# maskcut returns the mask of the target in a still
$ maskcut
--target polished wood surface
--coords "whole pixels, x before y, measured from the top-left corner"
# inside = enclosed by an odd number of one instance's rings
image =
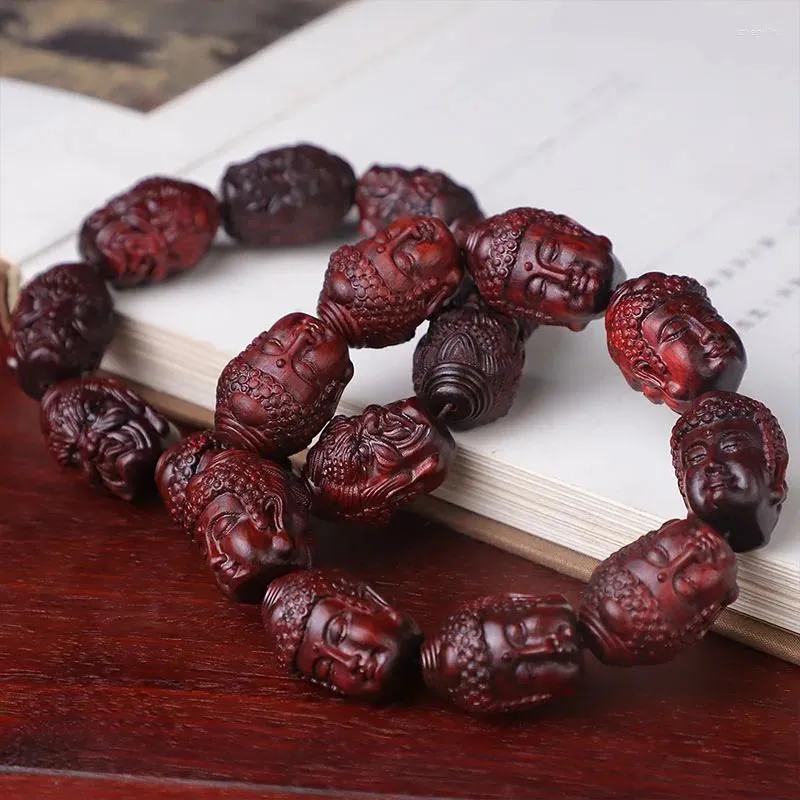
[[[0,376],[0,541],[5,558],[0,588],[0,789],[6,797],[67,798],[316,798],[320,797],[553,798],[795,798],[798,778],[797,668],[712,634],[669,665],[648,668],[610,669],[589,658],[586,678],[577,695],[514,720],[475,719],[448,707],[417,685],[407,698],[379,710],[330,698],[297,680],[286,678],[271,658],[256,607],[233,604],[221,595],[194,548],[156,500],[135,507],[92,489],[50,460],[39,432],[37,403],[21,393],[4,370]],[[347,567],[431,631],[460,600],[498,591],[562,592],[574,603],[582,584],[421,519],[404,515],[388,531],[377,535],[326,528],[319,531],[319,564]]]

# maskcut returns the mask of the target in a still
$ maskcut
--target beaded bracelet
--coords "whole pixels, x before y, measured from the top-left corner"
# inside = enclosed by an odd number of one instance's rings
[[[170,516],[200,548],[219,588],[234,601],[261,603],[263,622],[278,661],[290,672],[337,694],[377,701],[393,697],[415,669],[430,689],[470,712],[517,711],[573,691],[582,673],[584,648],[609,665],[661,664],[704,635],[719,613],[737,597],[735,553],[766,545],[786,497],[787,444],[777,420],[763,404],[736,393],[747,363],[742,341],[715,311],[702,285],[691,278],[653,272],[625,281],[608,238],[590,232],[568,217],[533,208],[517,208],[486,218],[470,191],[440,172],[375,165],[358,179],[346,160],[309,144],[268,151],[225,170],[218,201],[208,189],[183,181],[158,176],[142,181],[87,217],[78,236],[82,263],[56,265],[26,284],[11,316],[0,311],[10,350],[8,361],[23,391],[41,401],[41,426],[52,457],[123,499],[135,500],[156,485]],[[595,568],[577,614],[562,595],[501,594],[472,600],[456,608],[435,634],[425,637],[417,625],[366,585],[340,572],[312,570],[311,516],[352,525],[384,526],[409,500],[440,487],[456,449],[450,430],[485,425],[509,412],[520,381],[527,338],[542,324],[579,331],[604,314],[610,356],[632,388],[679,413],[670,441],[674,468],[688,513],[622,548]],[[319,242],[335,232],[356,203],[363,240],[339,247],[329,258],[315,316],[297,312],[285,315],[229,362],[218,379],[214,428],[179,438],[176,428],[118,379],[92,377],[115,331],[115,315],[107,282],[120,290],[160,281],[194,268],[209,249],[220,225],[237,242],[264,247]],[[349,417],[333,414],[353,373],[349,348],[391,346],[410,340],[424,320],[431,320],[413,359],[414,396]],[[315,440],[300,471],[289,461]]]

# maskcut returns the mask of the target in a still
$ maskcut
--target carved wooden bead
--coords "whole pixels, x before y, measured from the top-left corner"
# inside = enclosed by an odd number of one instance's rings
[[[402,688],[404,678],[415,668],[423,635],[415,622],[393,608],[369,586],[336,573],[306,571],[291,574],[273,581],[266,593],[262,607],[262,616],[267,636],[280,664],[290,675],[299,676],[335,694],[374,701],[388,699]]]
[[[105,283],[91,266],[80,262],[55,265],[32,280],[22,289],[11,320],[9,364],[22,390],[30,396],[39,399],[49,387],[61,380],[80,376],[97,369],[114,334],[116,320],[112,299]]]
[[[312,496],[312,511],[322,518],[372,525],[386,525],[396,511],[418,496],[432,492],[444,481],[455,450],[455,443],[446,428],[439,426],[422,407],[417,398],[409,398],[385,405],[368,405],[360,415],[349,417],[339,415],[333,418],[308,453],[303,475]]]
[[[174,522],[180,527],[184,528],[184,513],[186,498],[186,487],[193,476],[203,470],[214,456],[227,448],[211,430],[204,430],[193,433],[177,442],[161,455],[156,468],[155,477],[157,488],[167,510]]]
[[[605,319],[608,351],[630,386],[655,403],[664,403],[679,414],[687,410],[695,398],[710,390],[736,391],[746,369],[746,356],[742,342],[735,330],[721,318],[710,302],[705,288],[693,278],[650,272],[621,284],[613,294]]]
[[[459,244],[463,245],[474,223],[483,218],[483,214],[470,190],[454,182],[447,174],[418,167],[412,170],[396,166],[374,165],[359,178],[356,187],[355,199],[360,213],[360,230],[366,237],[371,237],[399,218],[413,216],[430,216],[442,219],[448,226]]]
[[[83,378],[62,381],[49,389],[42,398],[40,419],[46,445],[51,454],[61,466],[79,468],[90,483],[104,486],[113,494],[125,500],[136,500],[154,489],[154,471],[161,453],[178,438],[177,429],[122,382],[112,378]]]
[[[401,343],[412,339],[418,325],[435,312],[458,287],[463,276],[458,246],[447,227],[441,220],[431,217],[400,218],[373,237],[352,245],[343,245],[331,255],[318,305],[318,315],[343,335],[351,346],[380,348]]]
[[[516,395],[525,361],[524,337],[518,323],[512,319],[493,311],[474,292],[458,306],[441,312],[432,318],[426,333],[420,340],[415,350],[413,364],[413,383],[416,394],[431,413],[451,428],[466,429],[491,422],[507,414]]]
[[[224,175],[221,188],[224,229],[233,238],[251,245],[274,246],[308,244],[322,240],[335,232],[353,205],[356,178],[351,166],[341,158],[309,143],[262,152],[246,162],[229,166]]]
[[[421,654],[423,677],[429,688],[447,698],[463,710],[474,713],[492,713],[521,711],[574,692],[582,673],[583,659],[577,641],[575,612],[562,595],[535,596],[522,594],[499,594],[467,602],[447,618],[437,635],[426,639]]]
[[[195,474],[187,484],[184,523],[189,536],[200,545],[219,588],[232,599],[242,602],[260,602],[270,581],[293,570],[308,568],[311,562],[308,515],[290,487],[291,478],[278,464],[261,459],[256,453],[228,449],[214,455],[203,469]]]
[[[671,445],[673,464],[687,508],[722,534],[735,552],[743,552],[766,545],[777,523],[787,494],[786,474],[788,462],[786,439],[778,421],[764,404],[745,396],[729,392],[716,391],[700,396],[678,420],[672,430]]]
[[[85,221],[79,234],[79,249],[84,260],[100,269],[102,275],[120,289],[162,281],[174,274],[186,271],[196,266],[209,249],[214,239],[220,219],[217,201],[212,193],[199,185],[167,177],[151,177],[140,182],[127,191],[113,198],[103,207],[95,211]]]
[[[711,527],[690,515],[686,520],[672,520],[621,549],[596,567],[585,590],[579,619],[582,636],[597,658],[607,664],[620,666],[660,664],[667,661],[704,636],[724,607],[735,601],[738,595],[736,562],[734,553],[722,537]]]
[[[279,459],[298,452],[307,446],[334,413],[343,391],[354,373],[346,342],[342,336],[317,318],[301,313],[292,313],[281,318],[270,329],[259,336],[224,368],[218,380],[215,430],[220,439],[233,447],[258,451],[264,458]]]
[[[611,294],[616,264],[609,239],[591,232],[566,216],[535,208],[516,208],[486,219],[473,227],[466,244],[468,268],[481,294],[492,308],[515,318],[537,324],[563,326],[578,332],[605,310]]]

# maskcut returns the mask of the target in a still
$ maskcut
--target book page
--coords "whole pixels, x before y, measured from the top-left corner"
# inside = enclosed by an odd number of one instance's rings
[[[779,417],[789,440],[791,494],[771,548],[753,556],[797,567],[800,482],[799,390],[800,208],[798,7],[795,3],[615,2],[380,2],[350,6],[349,21],[364,23],[348,40],[316,30],[317,46],[352,63],[352,49],[384,41],[386,47],[331,85],[324,75],[308,79],[307,103],[285,103],[269,120],[236,134],[236,118],[225,117],[231,129],[224,143],[218,122],[204,158],[202,126],[184,161],[184,176],[215,188],[227,164],[283,144],[310,140],[344,156],[361,172],[375,162],[442,169],[474,190],[486,214],[526,204],[567,214],[590,229],[608,236],[629,277],[653,269],[694,276],[707,285],[714,305],[741,333],[750,362],[740,391],[764,401]],[[559,328],[538,329],[529,342],[525,377],[511,414],[488,427],[456,435],[462,447],[515,470],[538,474],[664,519],[685,514],[671,465],[668,440],[676,415],[630,389],[608,355],[601,319],[578,334]],[[314,311],[328,255],[340,242],[276,251],[236,249],[222,242],[191,278],[119,296],[120,308],[131,318],[207,344],[209,351],[233,355],[278,317],[292,310]],[[343,399],[349,408],[411,395],[412,343],[385,350],[353,352],[356,374]],[[187,103],[195,120],[214,115],[215,101],[230,109],[230,92],[255,98],[274,74],[253,60],[241,82],[197,92]],[[402,37],[375,9],[377,5],[403,19]],[[213,406],[213,385],[198,399]]]
[[[58,240],[73,233],[84,214],[147,173],[173,169],[181,151],[177,134],[166,127],[146,127],[144,114],[75,93],[8,78],[0,78],[0,255],[15,263],[25,262]],[[67,249],[68,259],[75,256]]]

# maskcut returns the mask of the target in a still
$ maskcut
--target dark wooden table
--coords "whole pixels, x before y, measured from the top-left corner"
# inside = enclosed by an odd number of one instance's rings
[[[235,605],[223,599],[201,565],[199,555],[156,502],[136,508],[83,486],[77,476],[54,465],[44,449],[38,426],[38,405],[18,392],[4,369],[0,377],[0,550],[0,791],[4,797],[171,800],[175,798],[356,798],[360,797],[471,798],[721,798],[798,798],[797,668],[714,635],[671,664],[647,669],[611,669],[589,659],[585,684],[575,697],[515,720],[487,721],[450,710],[418,688],[397,704],[376,710],[333,699],[280,673],[273,664],[255,607]],[[409,515],[382,536],[321,530],[319,564],[344,566],[367,579],[430,629],[455,601],[494,591],[559,592],[576,601],[582,587],[575,581]]]

